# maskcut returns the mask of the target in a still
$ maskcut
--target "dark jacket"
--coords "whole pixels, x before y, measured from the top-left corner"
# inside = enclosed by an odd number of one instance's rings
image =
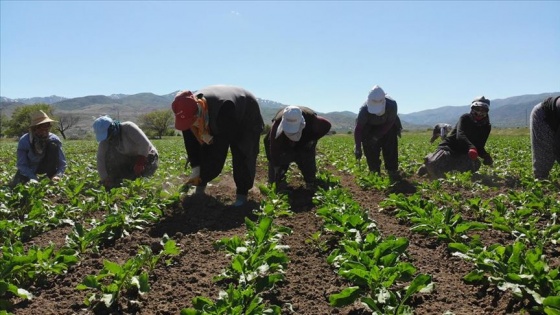
[[[438,146],[439,149],[451,152],[453,155],[467,154],[470,149],[475,148],[477,151],[479,156],[483,158],[489,155],[485,149],[485,145],[489,136],[491,130],[491,126],[488,117],[477,123],[469,112],[461,116],[456,126]]]
[[[560,97],[559,95],[555,97],[550,97],[542,102],[542,107],[545,113],[545,120],[552,130],[555,131],[560,128],[560,103],[557,101]]]
[[[240,87],[220,85],[213,85],[201,89],[196,92],[197,98],[204,97],[206,100],[208,108],[208,116],[210,132],[213,136],[227,139],[228,143],[238,145],[242,151],[245,148],[252,150],[252,145],[243,143],[253,137],[248,137],[247,134],[261,134],[264,128],[264,124],[256,97],[248,91]],[[201,155],[199,154],[201,145],[194,136],[184,137],[186,150],[192,165],[201,165]]]
[[[375,115],[368,112],[366,103],[360,108],[356,122],[354,133],[354,138],[356,146],[360,146],[362,141],[366,141],[372,138],[378,140],[387,134],[389,130],[393,127],[395,123],[399,122],[397,113],[398,109],[396,101],[390,98],[386,97],[386,102],[385,113],[380,116]]]

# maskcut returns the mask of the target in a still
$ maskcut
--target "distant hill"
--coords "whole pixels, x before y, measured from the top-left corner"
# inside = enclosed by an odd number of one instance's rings
[[[539,94],[515,96],[503,99],[495,99],[491,100],[490,113],[490,119],[493,126],[502,128],[509,127],[524,127],[528,126],[529,117],[533,107],[546,98],[555,95],[560,95],[560,91],[551,93],[543,93]],[[454,125],[461,115],[470,111],[470,105],[464,105],[462,106],[448,106],[416,112],[408,114],[399,114],[401,119],[411,126],[422,127],[431,127],[440,122],[448,123]]]
[[[10,116],[13,109],[26,104],[44,103],[51,104],[57,113],[72,114],[82,117],[78,128],[88,131],[94,118],[102,114],[108,114],[112,117],[122,121],[129,120],[136,121],[140,115],[159,109],[168,109],[177,91],[163,95],[158,95],[151,93],[140,93],[131,95],[121,94],[114,94],[109,96],[95,95],[73,98],[66,98],[57,96],[39,97],[20,99],[11,99],[4,97],[0,97],[0,108],[4,115]],[[533,107],[547,97],[560,94],[560,92],[515,96],[503,99],[492,99],[490,115],[493,126],[498,127],[520,127],[527,126],[530,113]],[[409,130],[430,128],[437,123],[444,122],[454,125],[460,116],[469,111],[469,105],[462,105],[458,106],[447,106],[406,114],[399,114],[405,130]],[[318,113],[331,121],[334,131],[343,132],[353,131],[357,114],[349,111]],[[265,123],[269,124],[277,111],[287,105],[275,101],[258,98],[258,100]]]

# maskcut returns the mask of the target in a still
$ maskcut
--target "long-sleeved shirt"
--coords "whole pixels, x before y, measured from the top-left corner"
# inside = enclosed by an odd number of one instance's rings
[[[32,148],[30,133],[25,134],[19,139],[17,151],[17,167],[20,173],[30,179],[37,180],[37,171],[41,161],[45,157],[46,151],[41,154],[36,154]],[[55,175],[59,177],[63,175],[67,166],[65,155],[62,149],[62,144],[58,136],[50,132],[48,136],[48,141],[56,143],[58,148],[58,160],[57,171]]]
[[[461,116],[456,126],[438,146],[438,148],[452,153],[453,154],[467,154],[470,149],[476,149],[480,157],[484,158],[489,155],[485,149],[485,146],[491,130],[491,125],[488,118],[487,118],[477,123],[469,112]]]
[[[114,146],[113,148],[123,155],[132,157],[141,155],[147,157],[150,153],[157,154],[157,150],[141,129],[134,122],[122,122],[120,125],[120,133],[102,141],[99,144],[97,154],[97,167],[100,178],[103,180],[109,176],[107,169],[107,163],[111,161],[107,161],[106,156],[109,146]],[[119,137],[116,139],[113,137]]]
[[[359,111],[358,116],[356,119],[356,125],[354,131],[354,139],[356,147],[360,146],[362,141],[366,140],[365,137],[369,137],[377,139],[377,140],[383,137],[393,126],[397,120],[398,107],[396,101],[386,96],[386,102],[385,113],[380,116],[369,113],[367,107],[367,101],[362,105]]]
[[[532,164],[533,172],[536,178],[547,178],[556,160],[560,163],[560,96],[548,98],[534,107],[531,113],[530,120],[530,130],[532,154]]]
[[[278,159],[281,155],[282,152],[290,151],[292,150],[296,151],[300,148],[304,147],[313,141],[316,141],[326,135],[330,131],[331,123],[323,117],[319,116],[312,110],[303,106],[299,106],[302,110],[302,114],[305,121],[305,127],[303,128],[301,138],[297,141],[291,141],[283,132],[277,139],[276,136],[277,130],[281,122],[282,118],[283,109],[278,112],[273,120],[273,123],[269,134],[270,148],[270,156],[271,164],[275,166],[282,164]]]

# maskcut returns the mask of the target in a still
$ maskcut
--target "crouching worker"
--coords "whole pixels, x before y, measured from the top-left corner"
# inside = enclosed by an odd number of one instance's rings
[[[31,113],[31,119],[29,132],[23,135],[19,140],[17,150],[17,171],[9,186],[14,187],[21,183],[26,183],[30,181],[38,181],[38,174],[45,174],[54,182],[59,181],[66,169],[67,165],[66,159],[62,149],[62,144],[58,136],[50,132],[51,127],[51,123],[55,121],[48,117],[48,115],[42,111]]]
[[[109,189],[120,185],[124,179],[133,180],[140,177],[148,177],[153,175],[158,167],[158,153],[156,149],[144,133],[135,123],[128,121],[122,123],[107,116],[101,116],[94,121],[93,126],[97,141],[99,142],[97,154],[97,167],[102,185]]]
[[[455,171],[464,172],[469,171],[474,172],[478,171],[481,165],[479,157],[483,159],[483,163],[490,166],[493,165],[493,160],[490,154],[486,151],[485,146],[491,130],[491,126],[488,114],[491,101],[482,96],[472,101],[470,113],[463,114],[454,128],[442,142],[438,146],[435,152],[427,155],[424,160],[424,165],[420,167],[417,173],[420,176],[427,174],[433,179],[444,177],[446,172]]]
[[[530,129],[532,156],[532,167],[535,178],[540,179],[545,179],[549,178],[550,172],[556,162],[560,164],[560,96],[548,98],[536,105],[532,110],[530,118]]]
[[[243,206],[247,201],[248,193],[254,183],[260,136],[264,128],[264,123],[256,97],[248,91],[240,87],[221,85],[214,85],[200,89],[194,94],[190,91],[182,91],[177,94],[171,106],[175,116],[175,128],[182,131],[186,151],[192,170],[187,183],[196,186],[196,194],[204,194],[208,182],[216,178],[222,172],[230,147],[233,167],[233,176],[236,187],[236,200],[232,206]]]
[[[430,143],[432,143],[439,137],[442,141],[446,136],[450,131],[451,131],[453,127],[449,124],[445,123],[439,123],[434,126],[432,133],[432,138],[430,139]]]
[[[311,189],[315,188],[316,174],[317,170],[316,163],[316,147],[318,140],[324,136],[330,131],[331,123],[323,117],[319,116],[311,109],[301,106],[288,106],[277,113],[273,119],[270,131],[264,138],[265,153],[268,160],[268,179],[269,183],[275,183],[277,188],[286,186],[285,179],[286,173],[291,163],[295,162],[299,168],[306,184],[306,188]]]

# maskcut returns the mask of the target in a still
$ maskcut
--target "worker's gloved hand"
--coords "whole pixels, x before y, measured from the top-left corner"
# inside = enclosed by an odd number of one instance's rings
[[[193,167],[192,170],[191,174],[188,176],[187,180],[187,184],[195,185],[196,186],[200,184],[201,183],[200,172],[200,166],[195,166],[197,167]]]
[[[471,149],[468,151],[468,155],[471,160],[476,160],[478,157],[478,153],[476,149]]]
[[[491,166],[493,165],[493,161],[492,157],[488,154],[488,155],[484,157],[483,162],[484,165]]]
[[[100,182],[106,189],[110,189],[114,187],[115,186],[113,180],[111,178],[107,177],[107,178],[101,180]]]
[[[354,154],[357,160],[361,159],[362,155],[362,151],[360,147],[356,146],[354,150]]]
[[[147,157],[140,155],[138,155],[134,166],[134,172],[136,176],[141,176],[145,169],[147,161]]]

